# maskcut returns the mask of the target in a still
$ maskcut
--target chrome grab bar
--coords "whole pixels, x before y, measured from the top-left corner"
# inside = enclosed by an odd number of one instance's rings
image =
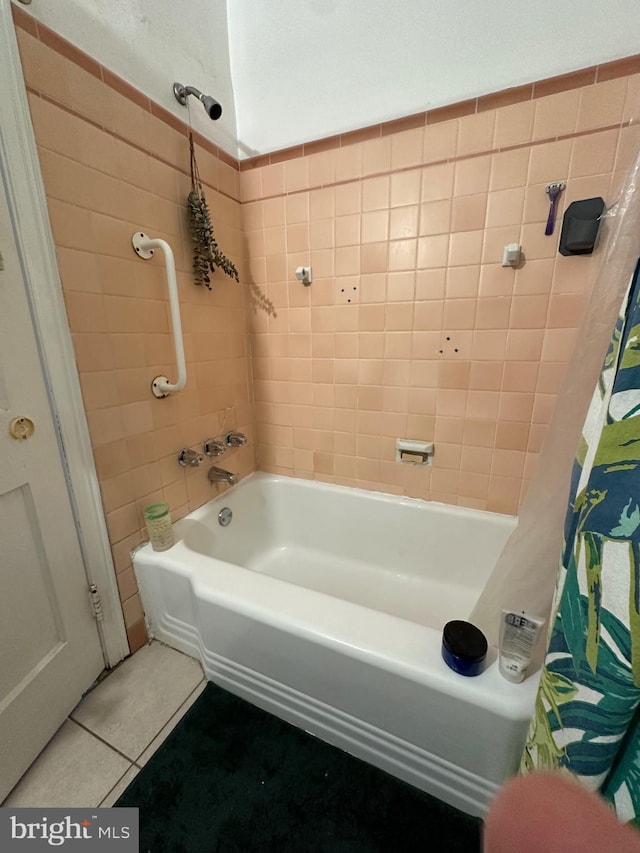
[[[146,260],[153,257],[154,249],[158,248],[162,250],[165,260],[168,292],[173,336],[178,374],[176,383],[170,383],[166,376],[156,376],[152,383],[152,393],[158,398],[162,398],[183,389],[186,383],[186,368],[178,294],[175,264],[173,253],[168,243],[161,238],[150,238],[142,232],[136,232],[132,238],[132,244],[137,255],[141,258]]]

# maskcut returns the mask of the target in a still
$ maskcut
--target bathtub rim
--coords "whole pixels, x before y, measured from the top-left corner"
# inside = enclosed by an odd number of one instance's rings
[[[496,649],[490,646],[489,657],[491,661],[484,672],[472,678],[459,675],[448,668],[441,657],[441,631],[312,590],[210,557],[204,557],[186,548],[180,539],[168,552],[154,552],[148,544],[137,550],[135,557],[136,574],[144,573],[145,579],[161,568],[187,579],[194,597],[236,612],[245,617],[341,652],[368,664],[397,674],[447,695],[453,700],[467,700],[471,692],[475,701],[487,710],[512,719],[530,719],[540,672],[531,673],[520,685],[509,682],[499,674]],[[155,597],[153,583],[140,585],[144,604]],[[160,602],[151,602],[146,612],[151,613]],[[211,578],[212,568],[217,574]]]
[[[232,496],[242,487],[255,482],[287,483],[291,482],[302,488],[327,492],[345,493],[359,495],[366,499],[412,507],[423,507],[439,514],[455,515],[465,518],[480,516],[488,522],[497,522],[509,526],[512,532],[517,522],[517,516],[429,500],[359,487],[330,483],[323,481],[259,471],[253,471],[220,494],[213,495],[211,499],[173,523],[174,530],[179,536],[184,520],[200,520],[207,515],[210,505],[224,500],[228,496]]]

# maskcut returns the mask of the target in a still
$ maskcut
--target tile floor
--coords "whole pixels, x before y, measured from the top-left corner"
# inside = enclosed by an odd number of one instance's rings
[[[200,663],[155,641],[122,663],[89,693],[85,696],[2,805],[18,807],[69,807],[112,806],[206,686]]]

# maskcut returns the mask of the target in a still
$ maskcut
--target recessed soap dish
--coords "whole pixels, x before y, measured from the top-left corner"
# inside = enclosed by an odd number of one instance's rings
[[[433,442],[421,440],[407,439],[396,439],[396,461],[403,462],[408,464],[427,465],[431,465],[434,448]]]

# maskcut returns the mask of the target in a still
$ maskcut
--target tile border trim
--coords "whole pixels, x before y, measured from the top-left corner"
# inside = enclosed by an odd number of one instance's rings
[[[132,140],[123,136],[85,115],[60,102],[29,85],[26,85],[27,94],[37,97],[61,110],[107,134],[120,142],[124,143],[132,148],[164,165],[177,171],[190,178],[189,172],[159,155],[143,147]],[[212,184],[203,178],[202,183],[213,191],[237,204],[241,204],[240,199],[227,192],[220,187]]]
[[[338,187],[359,180],[366,180],[389,176],[412,171],[500,154],[525,148],[533,148],[548,144],[622,129],[637,124],[633,119],[611,125],[539,139],[530,142],[520,143],[502,147],[491,148],[468,154],[454,156],[447,158],[414,164],[382,171],[368,173],[359,177],[347,178],[321,184],[310,184],[302,188],[293,190],[286,190],[262,196],[242,198],[240,203],[244,205],[261,202],[277,198],[297,195],[313,191]]]

